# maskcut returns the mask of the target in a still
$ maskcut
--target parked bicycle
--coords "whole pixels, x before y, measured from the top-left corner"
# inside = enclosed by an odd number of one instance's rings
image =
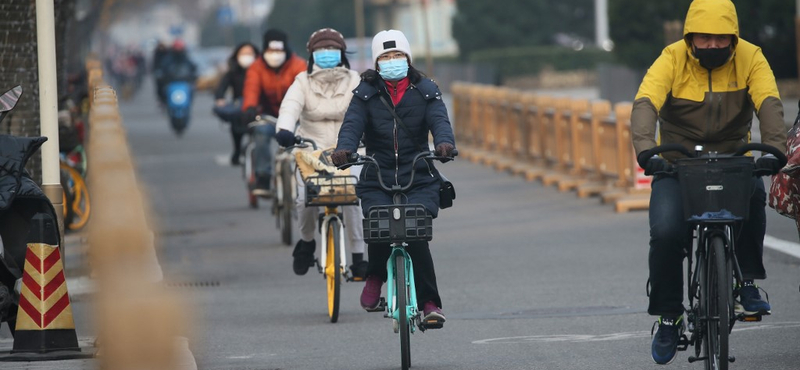
[[[63,210],[65,230],[69,230],[74,231],[79,230],[87,224],[90,216],[91,206],[88,189],[86,182],[80,172],[62,158],[60,165],[61,180],[64,209]]]
[[[411,365],[410,335],[418,329],[422,331],[441,327],[442,323],[435,320],[425,323],[418,308],[413,265],[411,258],[405,249],[410,241],[432,241],[432,217],[423,204],[405,204],[407,200],[405,193],[412,186],[416,171],[416,163],[421,160],[428,161],[432,160],[449,161],[453,157],[439,157],[428,151],[417,154],[412,162],[410,179],[406,185],[394,184],[388,187],[383,181],[378,163],[372,156],[364,156],[354,153],[351,158],[351,162],[339,168],[345,168],[355,165],[375,166],[377,173],[377,177],[381,188],[392,194],[392,205],[371,206],[363,222],[364,238],[367,243],[390,243],[392,251],[387,262],[387,298],[382,298],[375,312],[385,311],[384,317],[392,318],[395,333],[400,333],[401,362],[403,370],[407,370]],[[452,155],[457,156],[457,150]]]
[[[763,312],[750,315],[735,312],[735,300],[738,293],[735,288],[742,285],[743,278],[735,252],[734,237],[734,228],[748,218],[754,178],[772,174],[755,168],[753,157],[744,155],[753,150],[772,154],[779,159],[782,168],[787,162],[785,155],[777,148],[759,143],[751,143],[743,146],[731,155],[711,153],[700,157],[703,148],[698,146],[695,153],[691,153],[683,146],[676,144],[658,146],[647,151],[642,157],[651,158],[655,155],[667,152],[679,152],[690,158],[677,159],[675,166],[661,174],[678,177],[682,193],[684,214],[692,228],[696,262],[693,268],[692,251],[687,251],[688,265],[687,273],[689,306],[687,317],[689,336],[682,335],[678,349],[682,351],[694,346],[694,356],[689,357],[689,362],[704,361],[707,370],[727,370],[729,362],[734,362],[735,358],[729,354],[729,336],[736,321],[761,321]]]

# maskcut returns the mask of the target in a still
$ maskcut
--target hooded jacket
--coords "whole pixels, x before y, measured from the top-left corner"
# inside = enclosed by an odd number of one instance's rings
[[[757,114],[760,122],[761,142],[785,151],[786,132],[784,125],[783,110],[773,73],[760,48],[740,38],[737,14],[733,3],[729,0],[694,0],[689,7],[684,28],[684,39],[667,46],[649,69],[642,82],[634,102],[631,119],[632,141],[637,154],[656,146],[656,120],[660,122],[659,138],[661,144],[678,143],[691,150],[697,145],[703,145],[705,152],[731,153],[749,141],[753,112]],[[731,46],[733,54],[724,65],[711,71],[701,66],[692,49],[691,37],[692,33],[725,34],[733,35]],[[665,158],[673,160],[679,156],[674,153],[666,153]]]
[[[298,75],[286,94],[281,105],[276,128],[290,131],[294,131],[296,123],[299,119],[300,124],[296,131],[297,135],[314,140],[320,149],[325,149],[335,147],[339,131],[346,111],[353,96],[352,90],[357,86],[360,80],[357,72],[341,67],[322,69],[314,64],[312,73],[303,72]]]
[[[243,96],[243,112],[252,107],[261,106],[262,113],[277,116],[280,108],[281,103],[287,91],[294,81],[296,76],[307,69],[307,65],[305,61],[292,53],[287,52],[287,60],[277,69],[270,68],[262,57],[258,57],[248,70],[245,78]]]
[[[454,136],[439,88],[433,81],[427,78],[412,79],[404,95],[394,109],[413,136],[409,135],[395,120],[391,112],[380,100],[381,95],[392,106],[392,101],[383,79],[379,77],[375,71],[369,71],[364,73],[373,77],[363,79],[353,92],[354,96],[345,115],[338,139],[337,150],[347,150],[355,152],[363,135],[367,155],[373,156],[380,165],[381,175],[385,184],[407,184],[410,178],[412,161],[419,152],[418,147],[428,148],[428,133],[433,134],[434,144],[449,143],[455,146]],[[439,180],[434,174],[433,163],[427,164],[424,160],[416,163],[416,172],[413,185],[407,195],[410,203],[422,203],[435,217],[438,213],[438,192]],[[379,188],[375,167],[366,165],[361,174],[361,178],[357,187],[365,213],[371,206],[380,205],[382,197],[368,195],[361,196]]]

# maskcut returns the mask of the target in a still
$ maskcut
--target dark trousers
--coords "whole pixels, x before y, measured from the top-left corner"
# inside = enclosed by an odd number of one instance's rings
[[[244,133],[239,130],[231,125],[230,130],[233,142],[233,157],[238,159],[241,154],[241,145]]]
[[[433,262],[428,242],[422,242],[410,242],[406,249],[411,258],[413,266],[418,305],[418,309],[422,310],[425,303],[429,301],[434,301],[439,308],[443,307],[439,296]],[[385,282],[387,279],[387,262],[392,250],[388,243],[372,243],[368,245],[368,253],[369,257],[367,275],[372,275],[380,277]]]
[[[649,270],[650,292],[648,313],[652,315],[675,316],[683,314],[683,260],[687,252],[691,254],[691,229],[683,214],[682,196],[678,180],[671,177],[657,177],[653,180],[649,211],[650,231]],[[736,254],[744,279],[766,279],[766,274],[763,264],[763,241],[766,229],[766,194],[762,179],[754,178],[754,190],[750,200],[750,211],[749,220],[740,226],[734,228]]]

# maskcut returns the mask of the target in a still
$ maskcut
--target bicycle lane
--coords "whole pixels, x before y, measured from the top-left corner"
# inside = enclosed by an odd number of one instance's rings
[[[445,328],[412,335],[412,365],[424,369],[596,369],[643,368],[650,366],[648,331],[654,320],[646,314],[647,242],[647,213],[618,214],[595,199],[584,199],[460,160],[439,166],[458,189],[454,208],[443,211],[434,222],[434,239],[431,245],[447,320]],[[267,210],[248,211],[239,170],[214,165],[214,159],[229,149],[226,134],[196,111],[187,134],[179,140],[169,136],[166,120],[142,109],[137,118],[126,118],[141,177],[147,184],[160,219],[161,261],[167,277],[182,279],[195,298],[193,306],[203,311],[197,322],[200,339],[195,344],[199,367],[209,369],[258,368],[323,369],[386,369],[399,367],[399,339],[383,315],[366,313],[357,306],[361,284],[344,283],[339,324],[328,323],[324,282],[314,270],[299,278],[291,273],[291,249],[279,246],[279,235]],[[771,278],[763,284],[770,291],[775,314],[760,324],[737,325],[737,329],[759,325],[782,326],[734,332],[732,344],[739,368],[795,369],[795,345],[800,339],[797,329],[786,323],[798,323],[797,267],[780,254],[768,250],[764,259]],[[503,344],[495,338],[562,336],[577,338],[626,338],[618,340],[521,341]],[[687,364],[682,353],[672,368],[698,368]],[[210,98],[198,95],[195,108],[210,102]]]
[[[654,319],[646,314],[647,298],[644,290],[647,277],[648,221],[646,212],[615,214],[610,206],[600,205],[596,199],[578,199],[571,193],[563,193],[486,169],[471,167],[467,178],[460,172],[446,172],[458,187],[461,212],[456,216],[444,215],[435,228],[435,240],[466,239],[466,243],[451,248],[464,252],[455,258],[470,275],[448,284],[457,287],[457,302],[449,302],[448,319],[464,328],[462,340],[473,346],[472,356],[485,359],[487,368],[493,359],[503,358],[510,368],[526,368],[512,360],[528,357],[531,368],[554,369],[597,368],[603,369],[642,368],[653,363],[649,356],[650,329]],[[800,337],[796,328],[800,323],[797,307],[798,263],[780,253],[767,250],[765,261],[770,279],[761,283],[770,293],[775,313],[758,324],[737,323],[731,343],[739,367],[794,368],[798,358],[787,341],[794,343]],[[462,269],[449,263],[437,271],[443,281]],[[689,368],[685,353],[672,366]],[[510,337],[523,337],[517,341],[499,340]]]

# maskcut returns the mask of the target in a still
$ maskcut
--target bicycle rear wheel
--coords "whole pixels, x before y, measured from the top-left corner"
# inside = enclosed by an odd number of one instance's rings
[[[408,289],[405,264],[405,259],[403,255],[397,255],[395,261],[395,292],[397,299],[397,308],[399,312],[398,322],[400,335],[401,349],[401,361],[403,370],[409,369],[411,365],[410,342],[410,324],[407,307],[409,301],[408,296]]]
[[[327,242],[325,272],[327,285],[328,305],[328,309],[330,320],[333,324],[338,321],[341,277],[341,270],[340,265],[341,257],[339,253],[340,228],[337,220],[334,218],[329,221],[327,232]]]
[[[706,368],[710,370],[728,370],[730,319],[731,286],[730,280],[732,275],[731,266],[726,257],[723,239],[718,236],[712,238],[709,249],[707,279],[705,286],[706,293],[703,298],[706,302],[707,331],[706,342]]]
[[[282,206],[280,209],[280,215],[278,215],[280,222],[282,241],[287,246],[292,244],[292,204],[294,200],[292,196],[292,177],[293,175],[290,160],[284,160],[281,167],[281,182],[280,186],[282,186]]]

